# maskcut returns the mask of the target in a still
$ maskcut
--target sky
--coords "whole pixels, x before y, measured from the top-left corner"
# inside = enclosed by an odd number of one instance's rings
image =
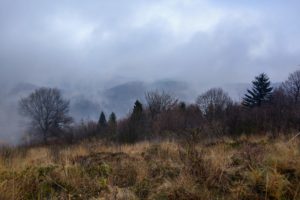
[[[22,82],[22,87],[41,86],[51,86],[61,88],[72,88],[73,93],[77,91],[79,96],[84,91],[97,91],[83,98],[83,101],[99,97],[99,91],[130,81],[146,81],[172,80],[186,82],[196,89],[204,86],[221,86],[226,84],[245,83],[250,83],[254,76],[263,72],[268,74],[272,82],[283,82],[290,73],[300,68],[300,0],[254,0],[250,1],[242,0],[106,0],[53,0],[49,1],[31,0],[0,0],[0,139],[13,140],[20,131],[20,119],[16,109],[17,99],[7,97],[10,89]],[[90,102],[91,106],[99,102]]]
[[[138,80],[175,79],[189,81],[198,84],[202,83],[217,84],[241,82],[250,82],[259,72],[267,72],[273,81],[283,81],[289,73],[299,68],[300,60],[300,20],[300,1],[278,1],[257,1],[231,0],[225,1],[209,0],[109,0],[91,0],[87,1],[65,0],[37,1],[9,0],[0,0],[0,78],[2,83],[11,84],[18,82],[28,82],[36,84],[52,84],[57,85],[66,83],[86,82],[97,80],[104,84],[116,80]]]

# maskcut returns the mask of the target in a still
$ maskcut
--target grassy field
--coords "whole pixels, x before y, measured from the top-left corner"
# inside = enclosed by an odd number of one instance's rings
[[[26,148],[18,148],[2,147],[0,151],[0,199],[100,199],[151,199],[155,200],[180,199],[192,200],[201,199],[205,200],[212,199],[271,199],[278,200],[289,199],[300,200],[300,141],[297,137],[290,141],[291,136],[274,139],[255,136],[249,137],[243,136],[235,139],[225,138],[213,142],[191,143],[169,141],[157,142],[143,142],[132,145],[106,145],[98,141],[85,141],[79,144],[67,146],[46,146]]]

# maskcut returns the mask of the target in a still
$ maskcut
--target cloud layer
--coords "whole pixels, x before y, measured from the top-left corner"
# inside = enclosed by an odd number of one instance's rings
[[[277,81],[285,78],[289,72],[295,70],[299,64],[300,40],[298,36],[300,31],[298,9],[300,4],[296,1],[253,1],[247,4],[240,1],[229,1],[225,4],[217,1],[194,0],[137,1],[50,1],[46,2],[36,1],[4,1],[0,2],[0,52],[1,80],[6,82],[27,81],[46,84],[57,84],[63,81],[83,81],[99,79],[104,81],[113,80],[117,77],[151,80],[165,78],[175,78],[200,82],[239,82],[248,81],[258,72],[265,71]]]

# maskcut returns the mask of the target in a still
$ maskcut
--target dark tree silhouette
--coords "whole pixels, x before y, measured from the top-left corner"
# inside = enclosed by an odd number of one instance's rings
[[[99,119],[98,124],[100,127],[106,127],[107,126],[107,122],[106,117],[104,113],[105,112],[101,112]]]
[[[186,107],[186,103],[182,101],[181,101],[178,106],[181,111],[185,111],[187,106]]]
[[[72,118],[67,115],[69,110],[69,101],[63,99],[61,94],[59,90],[54,88],[41,88],[36,90],[27,97],[20,100],[19,104],[21,113],[31,118],[32,124],[38,131],[43,137],[44,143],[47,143],[47,140],[51,133],[53,134],[64,127],[72,121]]]
[[[140,134],[142,134],[144,131],[144,116],[143,105],[137,100],[134,105],[133,111],[128,120],[126,123],[127,124],[123,130],[120,134],[120,140],[124,142],[132,143],[136,142],[139,138]]]
[[[134,105],[133,111],[131,116],[131,120],[136,121],[140,121],[142,119],[143,111],[143,105],[137,100]]]
[[[117,123],[117,119],[115,114],[116,113],[112,112],[109,117],[109,118],[108,124],[116,124]]]
[[[252,88],[250,91],[248,88],[247,93],[243,99],[242,105],[249,108],[255,107],[259,107],[264,103],[269,102],[271,97],[273,88],[272,89],[271,84],[268,77],[265,73],[261,73],[263,74],[258,75],[252,83]]]
[[[113,136],[116,134],[117,130],[117,120],[116,116],[114,112],[112,112],[109,117],[108,124],[110,135]]]

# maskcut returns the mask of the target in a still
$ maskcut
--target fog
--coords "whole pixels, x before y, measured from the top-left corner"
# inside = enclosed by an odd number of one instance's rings
[[[71,99],[71,113],[77,119],[96,119],[101,109],[108,113],[114,110],[120,117],[129,112],[128,105],[137,98],[141,98],[146,90],[161,88],[169,91],[183,100],[192,102],[200,92],[210,87],[220,86],[228,90],[234,98],[239,99],[245,86],[259,73],[264,72],[268,74],[274,84],[286,79],[289,73],[299,69],[300,41],[299,1],[237,1],[179,0],[150,1],[142,0],[118,1],[110,0],[70,1],[64,0],[42,1],[0,0],[0,86],[0,139],[9,142],[16,142],[22,135],[26,126],[23,118],[17,112],[17,102],[20,97],[25,96],[38,87],[43,86],[60,88],[66,98]]]

